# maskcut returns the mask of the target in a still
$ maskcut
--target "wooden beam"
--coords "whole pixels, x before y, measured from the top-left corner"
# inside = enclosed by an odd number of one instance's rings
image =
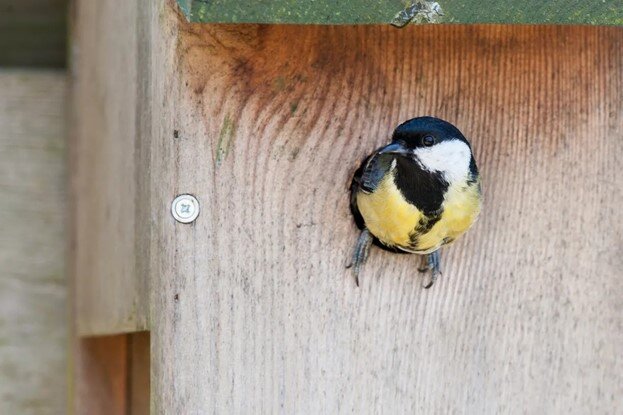
[[[602,25],[623,25],[623,9],[619,0],[588,1],[572,0],[530,0],[518,2],[514,1],[484,0],[443,0],[437,1],[421,0],[415,1],[387,0],[357,0],[345,1],[321,0],[312,1],[298,0],[268,0],[252,2],[237,0],[176,0],[190,22],[219,23],[273,23],[318,24],[389,24],[401,10],[414,5],[420,11],[421,22],[535,24],[579,24]]]
[[[128,374],[130,361],[127,335],[116,335],[80,339],[76,352],[76,358],[77,368],[75,386],[76,394],[75,399],[75,414],[101,415],[129,415],[127,410],[130,399]]]
[[[150,363],[150,337],[148,332],[138,332],[133,334],[90,337],[77,339],[75,352],[77,365],[74,380],[76,393],[73,413],[95,415],[149,415]]]
[[[147,61],[149,46],[137,1],[78,2],[72,29],[72,37],[77,53],[74,60],[73,73],[72,105],[74,109],[72,127],[72,166],[75,236],[75,263],[77,331],[79,335],[99,335],[146,330],[149,313],[149,281],[140,264],[148,261],[147,237],[151,220],[144,198],[148,197],[148,190],[143,184],[147,154],[138,136],[144,135],[149,142],[148,133],[141,132],[149,111],[141,109],[147,104],[145,86],[149,78]],[[94,24],[103,29],[93,30]],[[137,231],[143,238],[136,238]]]
[[[620,404],[618,328],[623,324],[618,299],[622,297],[619,224],[623,221],[620,164],[622,153],[623,32],[620,28],[539,26],[413,26],[400,31],[387,26],[196,25],[188,23],[172,1],[124,3],[124,13],[110,0],[84,6],[78,20],[84,62],[77,65],[76,164],[78,220],[79,318],[82,334],[151,329],[151,406],[153,413],[274,412],[334,413],[372,411],[437,413],[480,412],[614,412]],[[444,278],[430,291],[421,291],[416,258],[373,250],[358,290],[346,268],[357,233],[348,209],[348,183],[361,158],[386,141],[394,126],[409,117],[432,114],[456,123],[472,141],[484,175],[485,208],[477,227],[444,253]],[[197,195],[202,212],[192,225],[177,223],[170,213],[171,202],[180,192]],[[112,29],[96,39],[88,29],[97,25]]]
[[[129,335],[129,354],[130,360],[129,365],[129,391],[128,414],[131,415],[150,415],[150,332],[139,332]]]
[[[68,341],[68,317],[65,254],[67,206],[65,155],[65,73],[49,71],[0,70],[0,189],[0,414],[31,414],[64,413],[66,409],[66,348]]]

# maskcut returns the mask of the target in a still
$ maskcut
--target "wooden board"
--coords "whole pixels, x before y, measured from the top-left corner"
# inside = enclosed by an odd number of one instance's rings
[[[385,24],[391,22],[400,11],[407,7],[415,6],[428,11],[423,22],[475,23],[546,24],[584,24],[623,25],[623,9],[620,0],[585,1],[577,0],[526,0],[522,1],[478,0],[414,0],[410,1],[394,0],[354,0],[346,1],[322,0],[309,1],[301,0],[266,0],[251,2],[239,0],[177,0],[180,7],[191,22],[250,23],[344,24]],[[437,9],[440,13],[429,13]]]
[[[145,101],[137,99],[147,78],[147,67],[143,60],[146,52],[139,48],[139,13],[137,2],[78,2],[72,29],[74,41],[72,104],[72,174],[75,234],[75,272],[77,333],[83,335],[97,335],[145,330],[147,326],[149,293],[147,276],[140,268],[141,261],[147,261],[146,245],[134,237],[138,228],[146,238],[150,219],[143,207],[149,205],[142,199],[149,196],[143,189],[140,178],[146,173],[139,139]],[[93,30],[94,24],[98,24],[101,30]]]
[[[79,339],[76,345],[77,367],[75,387],[76,391],[73,413],[95,415],[149,415],[149,381],[150,339],[148,331],[129,334],[121,335],[90,337]]]
[[[125,415],[129,399],[128,372],[128,366],[130,361],[128,347],[128,335],[116,335],[87,338],[81,339],[78,344],[76,356],[77,367],[75,387],[76,392],[75,401],[75,414],[101,415]]]
[[[623,114],[620,90],[623,85],[623,30],[616,28],[517,26],[426,26],[396,30],[386,26],[340,26],[200,25],[187,23],[172,1],[123,3],[123,11],[111,1],[80,5],[74,33],[81,45],[75,75],[77,133],[73,169],[77,193],[78,327],[82,335],[151,329],[151,413],[347,413],[358,412],[419,413],[617,413],[621,407],[623,295],[621,231]],[[357,233],[348,209],[348,183],[360,159],[387,139],[395,125],[411,116],[438,115],[458,125],[473,142],[483,174],[486,201],[482,218],[467,236],[445,251],[443,279],[430,291],[421,290],[416,258],[373,250],[358,290],[346,268]],[[170,203],[178,193],[195,193],[202,206],[196,223],[182,226],[170,216]],[[116,28],[96,38],[92,27]]]
[[[61,72],[12,70],[0,70],[0,340],[0,414],[29,414],[36,415],[65,413],[66,404],[66,349],[68,338],[65,253],[66,187],[65,146],[65,76]]]
[[[623,31],[617,28],[468,26],[411,27],[400,32],[388,27],[217,26],[187,24],[164,7],[153,13],[151,177],[152,340],[152,411],[158,413],[617,413],[623,409],[622,265],[623,141]],[[394,126],[409,117],[432,114],[456,123],[472,141],[484,175],[485,208],[481,219],[468,235],[444,253],[445,275],[431,291],[421,290],[416,258],[373,250],[358,289],[346,268],[357,233],[348,209],[348,183],[360,159],[387,140]],[[202,211],[194,225],[177,224],[168,212],[171,199],[182,191],[197,195]]]
[[[129,334],[129,344],[128,344],[130,360],[129,365],[129,390],[128,415],[148,415],[150,412],[150,336],[148,331]]]

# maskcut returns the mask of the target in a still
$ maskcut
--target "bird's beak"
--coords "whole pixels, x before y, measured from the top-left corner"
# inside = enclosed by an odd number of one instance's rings
[[[408,153],[408,150],[398,143],[392,143],[382,148],[378,151],[378,154],[397,154],[404,155]]]

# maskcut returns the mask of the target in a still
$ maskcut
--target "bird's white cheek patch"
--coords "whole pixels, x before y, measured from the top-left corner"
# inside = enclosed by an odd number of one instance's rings
[[[471,153],[467,144],[459,140],[444,141],[429,148],[419,148],[413,152],[424,168],[430,171],[436,171],[443,172],[446,180],[450,183],[464,178],[469,173],[469,165],[471,157]]]

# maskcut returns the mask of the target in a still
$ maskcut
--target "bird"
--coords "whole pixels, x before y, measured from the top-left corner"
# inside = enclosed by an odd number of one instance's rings
[[[483,201],[480,176],[470,143],[457,127],[446,121],[432,116],[424,116],[411,119],[401,124],[393,131],[390,143],[376,150],[364,160],[353,176],[350,191],[350,207],[356,223],[361,231],[356,243],[350,266],[354,269],[355,281],[358,287],[361,270],[367,259],[372,243],[393,252],[418,254],[422,259],[423,265],[417,269],[430,275],[421,285],[426,289],[430,288],[441,274],[441,263],[440,248],[452,243],[469,229],[479,216]]]

